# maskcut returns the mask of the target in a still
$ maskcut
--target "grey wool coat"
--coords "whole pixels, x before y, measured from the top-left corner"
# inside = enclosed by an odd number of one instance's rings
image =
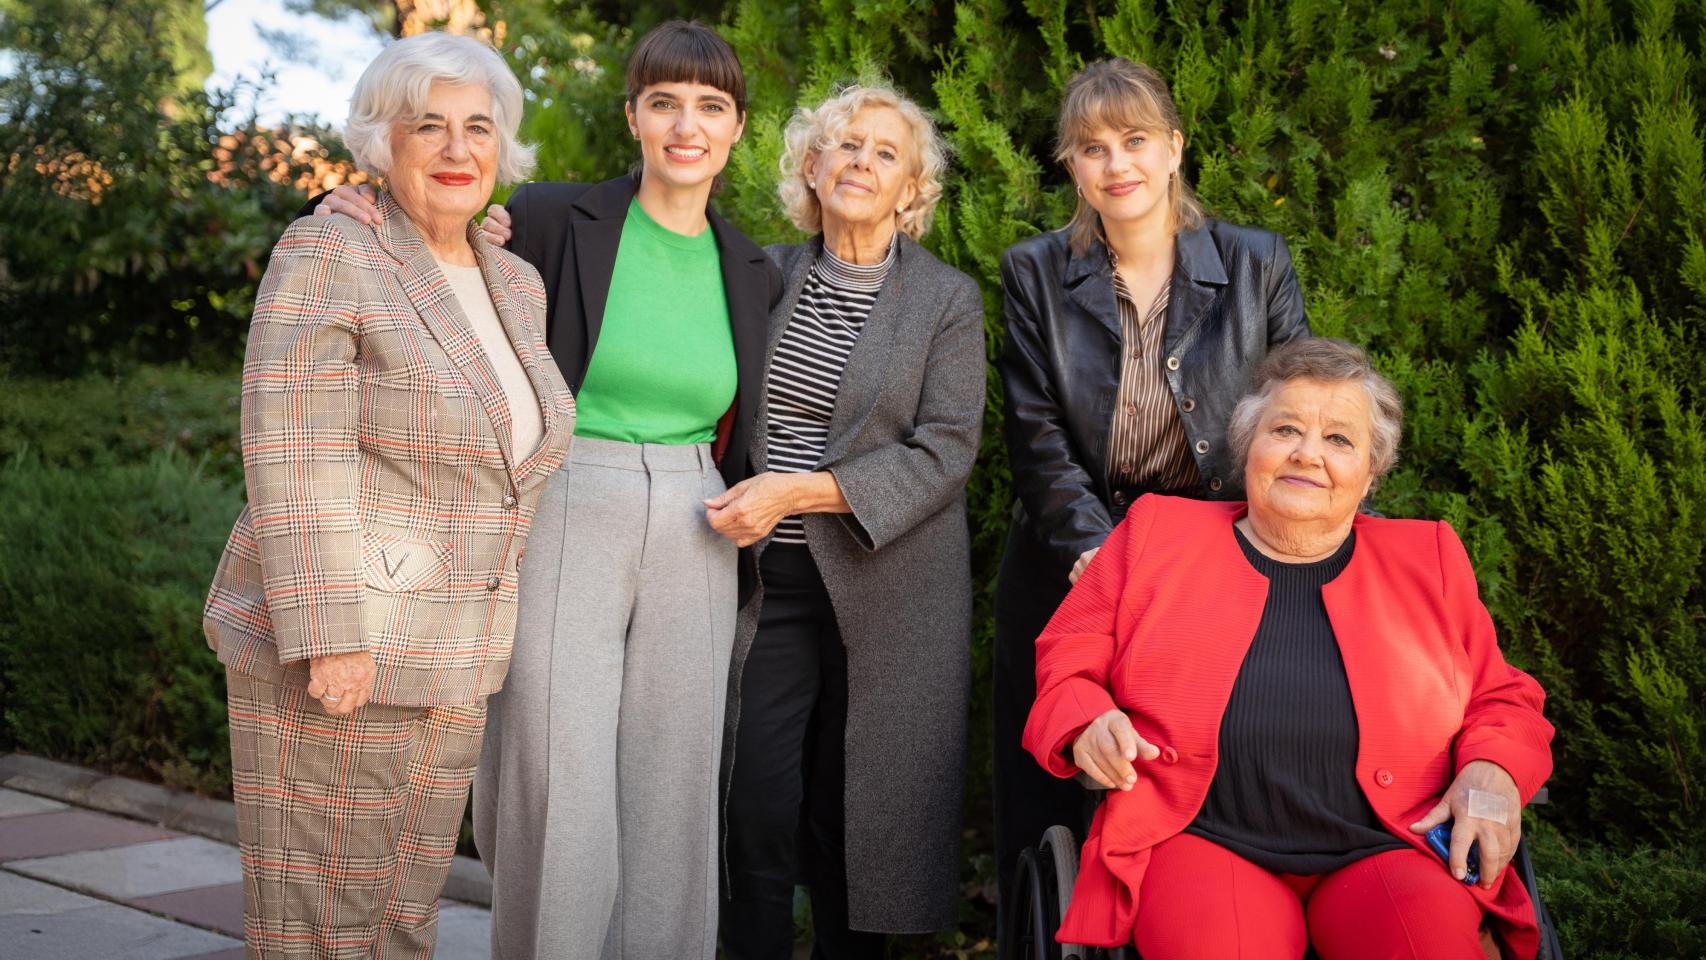
[[[965,486],[979,446],[986,373],[982,297],[975,282],[902,235],[897,256],[845,367],[820,468],[832,472],[853,512],[804,516],[807,542],[827,589],[848,656],[848,713],[845,737],[845,834],[850,927],[888,933],[923,933],[950,926],[957,919],[960,834],[970,673],[969,652],[972,598]],[[771,314],[766,369],[786,329],[822,240],[767,248],[785,277],[784,295]],[[739,617],[725,725],[724,775],[740,760],[733,747],[740,716],[740,676],[756,630],[764,593],[761,582]],[[768,408],[760,404],[753,451],[755,471],[767,469]]]

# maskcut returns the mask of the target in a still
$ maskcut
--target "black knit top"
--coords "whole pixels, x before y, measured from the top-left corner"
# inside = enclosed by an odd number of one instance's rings
[[[1220,761],[1198,816],[1185,830],[1218,844],[1272,872],[1307,875],[1332,871],[1374,853],[1406,846],[1382,826],[1355,780],[1359,727],[1339,646],[1320,589],[1344,571],[1354,551],[1354,533],[1330,558],[1310,563],[1285,563],[1266,557],[1239,531],[1234,531],[1249,563],[1270,582],[1262,616],[1229,698],[1218,734]]]

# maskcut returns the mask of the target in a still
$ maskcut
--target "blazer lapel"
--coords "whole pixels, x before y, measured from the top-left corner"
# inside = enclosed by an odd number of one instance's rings
[[[1064,280],[1072,300],[1097,321],[1118,341],[1123,337],[1108,251],[1104,243],[1097,238],[1083,255],[1070,255],[1066,267]]]
[[[470,234],[486,285],[505,332],[527,376],[542,418],[541,438],[533,451],[513,450],[513,456],[522,458],[514,471],[514,479],[519,488],[545,453],[553,447],[559,433],[567,429],[566,412],[553,402],[559,383],[551,374],[555,366],[534,347],[543,342],[542,332],[536,330],[527,311],[508,296],[508,291],[516,280],[484,240],[484,235],[470,227]]]
[[[397,278],[425,326],[475,393],[493,428],[502,457],[513,477],[516,465],[511,447],[511,419],[507,401],[483,347],[442,272],[415,227],[391,197],[381,193],[382,243],[400,262]]]
[[[588,215],[588,219],[570,220],[566,228],[572,233],[571,242],[564,244],[563,271],[575,270],[581,296],[580,311],[586,335],[586,352],[580,369],[575,372],[571,387],[576,390],[581,386],[595,349],[605,311],[627,210],[635,192],[633,178],[624,177],[602,183],[586,192],[573,206]],[[571,310],[569,304],[559,304],[559,311]],[[559,314],[558,323],[564,322],[565,316]]]
[[[1163,337],[1164,350],[1169,357],[1179,357],[1187,346],[1189,338],[1206,317],[1228,281],[1223,262],[1208,227],[1205,223],[1197,229],[1180,233],[1176,238],[1176,261]]]
[[[736,422],[733,432],[756,419],[756,412],[763,401],[766,364],[765,345],[770,312],[766,299],[770,285],[764,270],[767,254],[715,212],[707,209],[708,219],[717,241],[726,302],[737,362]],[[751,458],[751,450],[746,448],[737,454]],[[746,433],[741,441],[749,446],[751,433]]]
[[[903,307],[907,271],[923,251],[907,237],[901,235],[896,258],[854,345],[843,373],[829,428],[825,452],[818,464],[829,463],[843,454],[876,400],[882,386],[895,339],[904,324]]]

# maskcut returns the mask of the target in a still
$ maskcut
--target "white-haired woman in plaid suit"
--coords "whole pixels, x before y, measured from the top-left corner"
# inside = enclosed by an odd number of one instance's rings
[[[377,229],[340,217],[297,220],[276,246],[256,304],[244,369],[242,436],[248,504],[236,521],[208,598],[204,628],[227,671],[235,796],[243,866],[248,956],[264,958],[426,957],[433,951],[438,900],[452,857],[485,726],[487,696],[501,686],[509,663],[516,613],[517,567],[543,482],[564,460],[575,418],[572,397],[544,343],[545,293],[535,268],[482,240],[471,224],[498,182],[525,176],[533,157],[514,137],[523,107],[520,87],[496,51],[472,38],[424,33],[390,45],[364,72],[353,97],[346,138],[360,166],[382,178]]]

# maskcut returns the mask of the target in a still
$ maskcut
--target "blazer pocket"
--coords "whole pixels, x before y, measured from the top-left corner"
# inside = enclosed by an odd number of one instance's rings
[[[362,531],[362,550],[366,584],[385,592],[409,592],[434,589],[449,583],[454,548],[450,543],[417,541],[380,533]]]

